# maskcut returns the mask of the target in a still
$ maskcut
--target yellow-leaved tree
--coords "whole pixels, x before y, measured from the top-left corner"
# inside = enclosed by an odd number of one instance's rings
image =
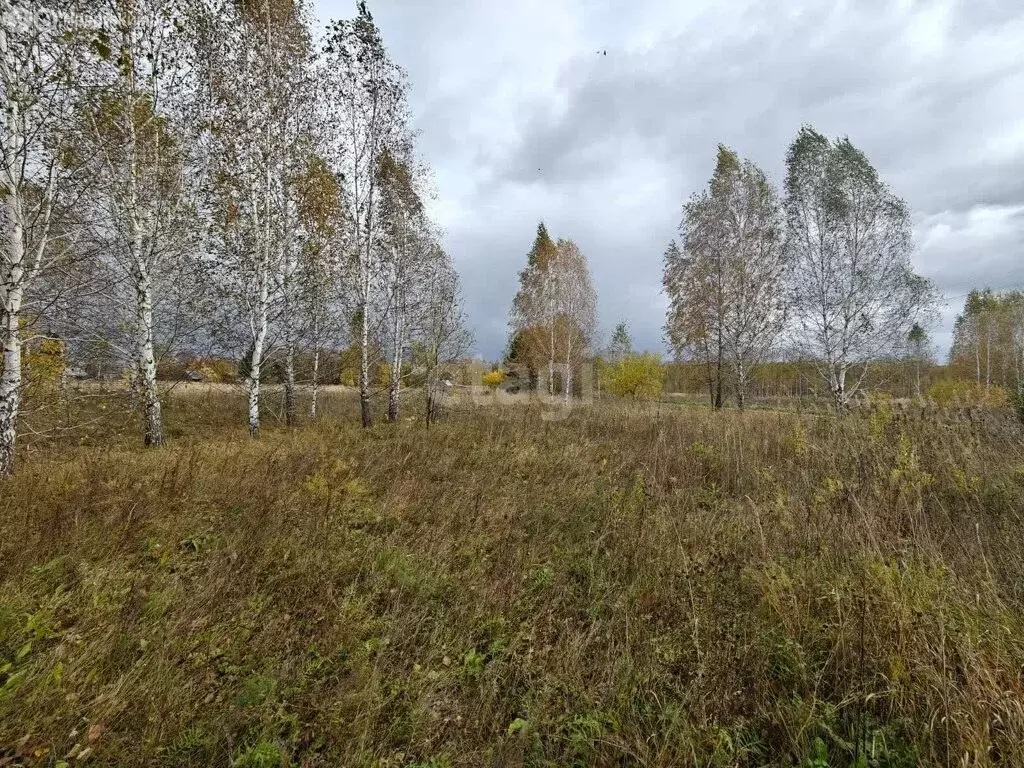
[[[618,396],[638,400],[655,400],[661,397],[666,372],[665,367],[658,355],[653,353],[643,353],[641,354],[630,354],[605,369],[604,377],[608,391]]]

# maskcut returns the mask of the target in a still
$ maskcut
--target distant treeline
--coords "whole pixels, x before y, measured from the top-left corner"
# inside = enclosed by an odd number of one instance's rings
[[[755,398],[830,397],[830,391],[812,362],[780,362],[765,362],[752,371],[748,387],[748,397]],[[864,390],[870,392],[883,392],[895,398],[911,398],[915,396],[915,371],[913,365],[903,361],[886,361],[872,364],[866,372]],[[703,362],[674,362],[666,365],[665,392],[710,396],[708,377]],[[923,392],[939,381],[961,378],[960,372],[956,366],[928,364],[921,368],[921,384]]]

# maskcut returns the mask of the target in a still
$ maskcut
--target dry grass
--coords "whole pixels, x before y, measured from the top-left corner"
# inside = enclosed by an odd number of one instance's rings
[[[337,394],[323,423],[248,441],[234,395],[212,392],[171,402],[171,446],[147,453],[126,439],[77,447],[68,443],[27,457],[17,478],[0,485],[0,764],[326,766],[1013,765],[1024,764],[1022,589],[1024,585],[1024,451],[1017,426],[996,416],[960,422],[880,412],[843,419],[766,412],[720,413],[680,408],[577,408],[565,420],[547,421],[532,407],[467,408],[427,431],[417,421],[358,431],[352,402]]]

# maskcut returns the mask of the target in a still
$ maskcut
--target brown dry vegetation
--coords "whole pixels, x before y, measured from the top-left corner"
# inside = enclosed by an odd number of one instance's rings
[[[1024,765],[1024,546],[1024,452],[1017,424],[994,413],[972,422],[878,412],[839,419],[786,413],[580,407],[565,420],[545,421],[534,407],[464,408],[427,431],[418,421],[358,430],[353,402],[336,394],[324,423],[247,440],[238,396],[212,391],[202,397],[171,398],[169,448],[147,452],[122,438],[77,447],[69,440],[23,458],[18,476],[0,485],[0,765],[328,766]]]

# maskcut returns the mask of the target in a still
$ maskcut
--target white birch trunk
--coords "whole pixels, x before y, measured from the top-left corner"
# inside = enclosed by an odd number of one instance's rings
[[[569,325],[570,321],[567,320],[566,355],[566,366],[564,386],[564,393],[565,403],[568,404],[571,398],[573,378],[572,369],[571,348],[571,337],[572,329]]]
[[[136,265],[136,321],[138,366],[138,375],[140,379],[144,421],[144,443],[148,446],[160,446],[164,444],[164,436],[161,406],[157,384],[155,353],[153,337],[153,315],[150,277],[144,263],[140,260]]]
[[[358,186],[355,187],[355,219],[357,247],[363,247],[360,257],[361,279],[360,292],[361,317],[360,330],[360,367],[359,388],[361,423],[364,428],[372,426],[372,418],[370,397],[369,324],[371,285],[372,246],[372,233],[373,183],[372,172],[368,184],[366,232],[364,234],[365,243],[360,243],[359,234]],[[358,182],[358,169],[356,169],[355,182]],[[371,160],[375,157],[375,153],[370,151]]]
[[[553,317],[550,321],[550,343],[548,367],[548,378],[547,387],[549,396],[554,396],[554,384],[555,332]]]
[[[22,349],[19,324],[22,289],[12,277],[13,288],[6,287],[6,299],[0,315],[3,321],[3,369],[0,375],[0,477],[11,476],[14,471],[14,454],[17,432],[17,421],[20,403],[22,380]],[[16,265],[20,260],[18,253],[22,244],[18,226],[13,226],[8,234],[11,255]],[[12,275],[21,270],[17,268],[12,271]]]
[[[846,363],[840,363],[834,379],[833,390],[833,394],[835,406],[837,413],[841,411],[846,406],[848,398],[845,389],[845,384],[847,369]]]
[[[317,417],[317,408],[319,377],[319,371],[320,351],[319,346],[315,346],[312,364],[311,398],[310,407],[310,418],[311,422],[315,422]],[[314,320],[314,338],[318,338],[319,324],[319,320]]]
[[[295,353],[294,308],[295,277],[297,269],[297,262],[292,245],[292,232],[288,213],[287,184],[283,177],[281,181],[282,195],[282,235],[283,291],[284,307],[283,318],[285,342],[285,358],[284,405],[286,426],[296,426],[297,412],[295,382]]]
[[[3,197],[7,264],[0,276],[0,316],[3,347],[3,367],[0,376],[0,477],[11,476],[14,471],[14,452],[17,434],[17,421],[20,404],[22,382],[21,357],[20,314],[24,291],[25,263],[25,236],[20,179],[15,177],[15,166],[24,146],[24,137],[20,128],[18,103],[12,99],[5,109],[6,122],[2,137],[4,154],[7,158],[4,184],[7,188]],[[9,48],[7,31],[0,28],[0,55],[2,59],[5,96],[12,88],[12,78],[6,65]]]
[[[270,268],[269,248],[269,232],[267,232],[267,239],[264,246],[260,268],[260,291],[256,321],[253,326],[253,345],[247,382],[249,409],[248,423],[250,436],[257,439],[260,435],[260,422],[259,405],[261,372],[265,345],[269,323],[269,307],[270,297],[269,292]]]
[[[136,325],[136,381],[132,383],[141,389],[144,424],[144,445],[149,446],[162,446],[164,442],[161,408],[156,379],[156,366],[153,335],[152,283],[149,269],[144,252],[143,231],[139,216],[138,168],[136,164],[137,150],[137,138],[134,114],[129,114],[128,119],[129,137],[128,190],[131,262],[136,295],[135,317]],[[135,101],[133,97],[129,102],[131,110],[135,108]],[[129,91],[134,95],[134,78]]]
[[[369,358],[369,315],[370,273],[368,264],[363,269],[362,280],[360,346],[360,369],[359,392],[360,399],[361,421],[363,427],[371,427],[372,419],[369,387],[370,383]]]
[[[742,356],[737,356],[736,364],[737,372],[737,389],[736,393],[737,401],[737,406],[739,410],[743,410],[745,405],[745,399],[747,383],[747,371],[745,362]]]
[[[260,416],[259,411],[260,381],[264,342],[266,333],[265,313],[264,320],[260,331],[254,341],[247,380],[248,404],[248,427],[250,436],[257,439],[260,435]]]
[[[396,300],[395,316],[393,328],[393,348],[391,369],[390,374],[388,404],[388,420],[393,423],[397,421],[399,413],[399,401],[403,341],[403,324],[402,309]]]

